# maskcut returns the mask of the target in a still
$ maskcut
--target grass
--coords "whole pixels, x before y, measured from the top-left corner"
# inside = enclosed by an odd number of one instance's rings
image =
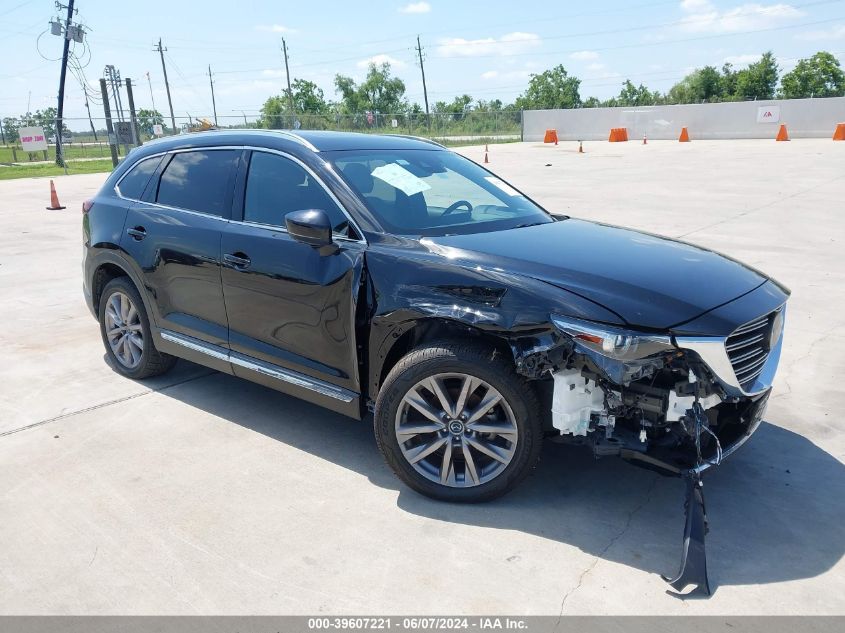
[[[65,170],[52,163],[35,163],[29,164],[6,166],[0,166],[0,180],[7,180],[20,178],[60,176],[65,174]],[[100,159],[102,160],[68,161],[67,173],[71,175],[109,172],[113,169],[111,159]]]
[[[77,144],[63,145],[64,154],[65,158],[69,160],[81,158],[107,158],[111,155],[108,144],[90,145],[85,146]],[[12,146],[6,145],[0,145],[0,163],[10,163],[14,162],[23,163],[29,162],[29,154],[18,147],[16,151],[17,161],[14,160],[15,155],[12,150]],[[55,146],[49,145],[47,152],[47,160],[51,161],[55,161]],[[35,152],[33,155],[33,161],[44,161],[44,154],[41,152]]]

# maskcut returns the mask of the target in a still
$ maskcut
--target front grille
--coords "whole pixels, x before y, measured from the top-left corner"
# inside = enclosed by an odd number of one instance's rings
[[[726,350],[738,382],[742,388],[747,390],[761,373],[770,353],[769,341],[776,311],[743,325],[736,329],[726,340]]]

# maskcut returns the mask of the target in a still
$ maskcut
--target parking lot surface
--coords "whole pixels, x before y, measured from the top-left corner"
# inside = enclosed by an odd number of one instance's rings
[[[401,486],[378,454],[370,427],[261,387],[181,361],[169,375],[139,383],[122,378],[107,366],[97,325],[82,302],[80,203],[98,189],[105,174],[55,178],[64,211],[45,211],[50,192],[46,178],[0,182],[0,509],[0,614],[305,614],[332,613],[408,614],[845,614],[845,437],[842,414],[845,404],[845,143],[803,139],[786,143],[765,141],[602,143],[551,146],[529,143],[490,146],[490,168],[554,212],[643,229],[717,249],[760,269],[792,288],[784,354],[765,423],[750,443],[705,479],[709,519],[708,551],[713,598],[682,601],[669,595],[659,575],[677,571],[683,525],[683,483],[611,459],[597,461],[574,446],[547,445],[537,471],[517,490],[497,502],[467,507],[430,501]],[[480,163],[483,146],[458,150]]]

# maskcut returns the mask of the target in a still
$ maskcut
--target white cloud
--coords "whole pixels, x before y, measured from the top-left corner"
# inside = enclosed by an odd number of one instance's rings
[[[700,13],[701,12],[713,9],[713,4],[708,0],[683,0],[681,3],[681,7],[684,11]]]
[[[295,29],[290,28],[286,26],[279,24],[274,24],[270,25],[259,25],[254,28],[259,31],[277,33],[296,33]]]
[[[605,64],[601,63],[593,63],[588,65],[588,70],[593,71],[600,71],[605,69]]]
[[[721,11],[708,0],[684,0],[680,7],[688,14],[680,22],[680,29],[690,32],[713,33],[733,32],[768,28],[774,27],[806,14],[790,4],[782,3],[765,5],[757,3],[746,3],[727,10]]]
[[[762,56],[761,54],[744,54],[740,55],[736,55],[725,57],[722,63],[728,63],[736,67],[745,67],[760,60]]]
[[[491,70],[483,73],[482,73],[481,77],[484,79],[493,79],[498,77],[499,75],[499,71],[495,70]]]
[[[536,33],[513,32],[498,38],[491,37],[471,40],[460,38],[449,38],[440,40],[437,50],[438,54],[443,57],[465,57],[518,54],[534,49],[541,44],[540,37]]]
[[[277,78],[284,76],[284,71],[280,69],[266,69],[261,71],[261,75],[264,77],[268,77]]]
[[[599,53],[593,51],[585,50],[572,53],[569,57],[574,60],[585,61],[594,60],[599,58]]]
[[[422,14],[431,12],[431,7],[429,3],[424,1],[418,2],[413,2],[399,9],[399,12],[407,14]]]
[[[795,36],[795,39],[806,41],[819,41],[828,40],[845,39],[845,25],[841,25],[830,29],[811,31],[800,33]]]
[[[378,54],[363,60],[361,60],[356,64],[358,68],[366,69],[371,64],[381,65],[381,64],[386,63],[390,64],[392,68],[401,68],[407,65],[403,62],[386,54]]]

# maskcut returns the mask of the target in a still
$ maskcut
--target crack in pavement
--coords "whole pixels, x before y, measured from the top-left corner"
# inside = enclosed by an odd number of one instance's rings
[[[596,567],[598,563],[604,556],[608,552],[630,528],[634,518],[650,501],[657,482],[662,476],[655,474],[646,492],[643,501],[630,511],[625,524],[621,530],[611,538],[607,545],[603,548],[586,569],[581,573],[575,586],[565,593],[562,599],[560,611],[555,627],[557,629],[563,617],[566,603],[569,598],[581,587],[587,575]]]
[[[704,231],[746,216],[761,210],[768,208],[810,192],[835,182],[842,179],[843,175],[786,196],[739,213],[735,215],[715,222],[710,224],[676,236],[676,239],[682,239],[699,232]]]
[[[0,432],[0,437],[6,436],[41,426],[81,414],[104,408],[154,393],[161,393],[178,386],[213,375],[219,372],[209,371],[200,375],[188,378],[157,388],[151,389],[80,409],[32,423],[18,428]]]

